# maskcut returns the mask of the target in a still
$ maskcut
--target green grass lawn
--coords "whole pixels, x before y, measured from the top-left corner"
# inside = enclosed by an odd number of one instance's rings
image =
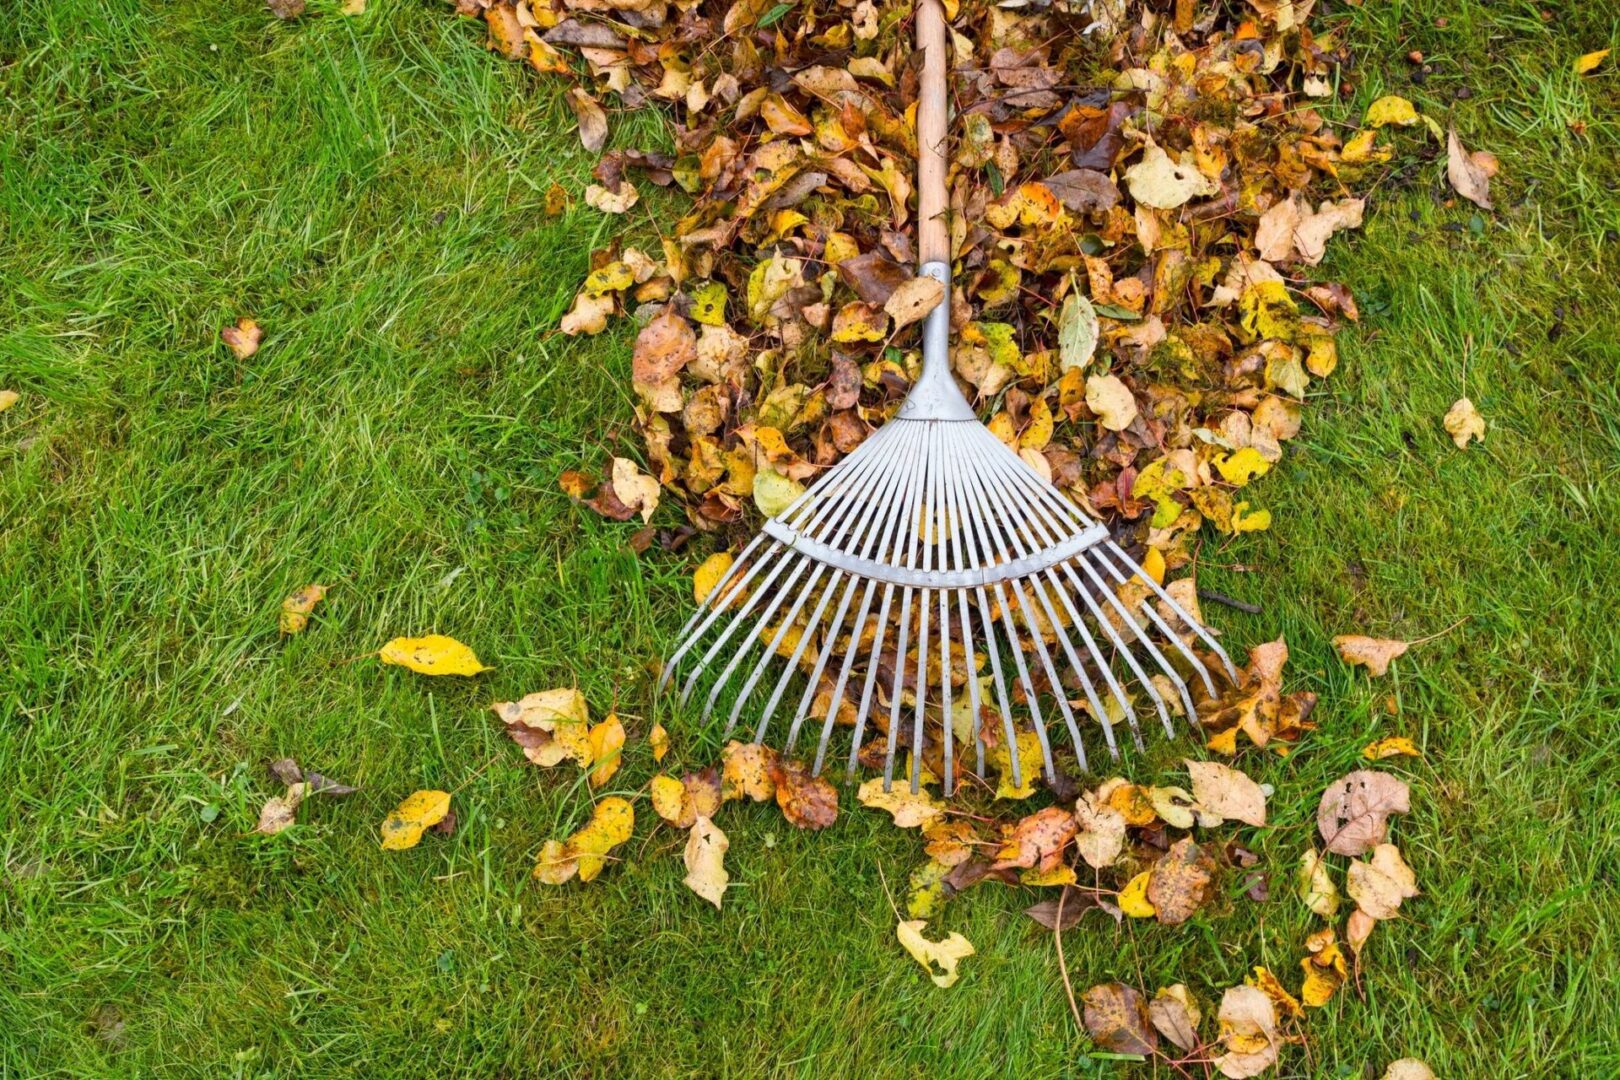
[[[667,646],[690,605],[689,559],[628,551],[629,531],[570,505],[556,476],[628,446],[630,323],[581,342],[550,334],[597,246],[622,225],[582,206],[548,220],[544,193],[557,180],[578,196],[591,168],[556,88],[482,51],[482,31],[431,0],[372,0],[367,14],[277,23],[253,0],[20,0],[0,22],[0,386],[22,392],[0,433],[0,1075],[1072,1076],[1147,1072],[1094,1058],[1069,1017],[1050,936],[1021,915],[1034,893],[987,885],[953,901],[932,929],[962,931],[979,948],[955,988],[936,990],[895,944],[889,900],[919,856],[915,840],[852,804],[832,831],[800,835],[771,806],[726,809],[734,886],[718,913],[683,887],[678,835],[643,822],[623,861],[590,886],[540,887],[528,877],[537,848],[589,814],[583,786],[525,764],[485,709],[489,702],[572,682],[642,735],[653,720],[647,663]],[[1377,189],[1366,229],[1332,244],[1322,274],[1351,284],[1364,312],[1282,468],[1255,489],[1275,527],[1202,549],[1201,583],[1264,606],[1262,615],[1210,612],[1235,650],[1286,634],[1294,684],[1320,693],[1319,726],[1289,761],[1251,762],[1274,787],[1274,827],[1246,833],[1274,877],[1271,903],[1223,903],[1179,929],[1088,918],[1064,939],[1074,981],[1185,982],[1210,1001],[1260,963],[1294,981],[1310,916],[1288,891],[1322,788],[1380,734],[1409,734],[1426,748],[1398,836],[1425,892],[1369,943],[1363,985],[1311,1016],[1309,1046],[1285,1054],[1282,1077],[1376,1077],[1392,1057],[1419,1055],[1447,1077],[1620,1076],[1620,766],[1620,328],[1620,72],[1576,78],[1575,55],[1619,43],[1613,0],[1541,17],[1535,4],[1328,4],[1357,51],[1348,120],[1377,95],[1398,91],[1502,159],[1497,215],[1444,204],[1443,162],[1418,160]],[[313,800],[287,834],[252,836],[270,759],[286,755],[363,789],[347,801]],[[476,680],[428,680],[361,658],[391,636],[433,630],[458,636],[498,669]],[[456,788],[457,832],[400,855],[377,850],[376,823],[416,787]],[[1460,621],[1375,681],[1338,663],[1328,643],[1336,632],[1420,638]],[[312,580],[334,588],[305,635],[279,638],[280,597]],[[1491,424],[1485,445],[1456,451],[1439,418],[1465,392]],[[259,355],[238,363],[216,333],[242,314],[268,329]],[[645,743],[634,738],[613,791],[632,792],[654,771]],[[623,146],[665,137],[646,110],[613,124]],[[1177,746],[1126,766],[1140,780],[1174,775]],[[671,716],[677,756],[698,764],[713,752]],[[1436,68],[1415,86],[1409,49]]]

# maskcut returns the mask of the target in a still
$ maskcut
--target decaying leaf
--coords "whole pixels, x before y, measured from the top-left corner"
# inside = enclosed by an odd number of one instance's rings
[[[1402,1058],[1391,1062],[1379,1080],[1436,1080],[1435,1074],[1425,1062],[1415,1058]],[[1610,50],[1602,50],[1605,54]]]
[[[276,835],[295,823],[297,811],[309,789],[309,785],[304,782],[295,782],[289,784],[284,795],[272,797],[263,804],[255,832],[267,835]]]
[[[835,822],[838,812],[838,791],[825,778],[811,776],[808,769],[796,762],[778,758],[775,762],[771,777],[774,783],[776,800],[786,819],[798,828],[815,830],[828,827]]]
[[[1148,1004],[1148,1013],[1155,1029],[1168,1041],[1183,1051],[1191,1051],[1201,1043],[1198,1030],[1201,1019],[1201,1013],[1198,1003],[1184,984],[1178,983],[1160,989]]]
[[[223,328],[220,332],[220,338],[231,350],[238,360],[246,360],[257,352],[263,337],[263,332],[254,319],[244,317],[239,319],[235,325]]]
[[[1470,153],[1466,151],[1453,127],[1447,131],[1447,177],[1452,187],[1464,197],[1484,209],[1494,209],[1489,194],[1489,180],[1497,170],[1496,158],[1484,152]]]
[[[1256,987],[1245,985],[1228,989],[1223,996],[1217,1016],[1220,1028],[1220,1043],[1225,1049],[1213,1062],[1223,1076],[1237,1080],[1257,1076],[1276,1063],[1279,1051],[1279,1038],[1274,1004],[1266,994]]]
[[[1178,925],[1193,915],[1208,898],[1216,867],[1215,860],[1188,836],[1175,843],[1154,866],[1146,890],[1146,898],[1153,907],[1158,921],[1165,925]]]
[[[324,598],[328,590],[326,585],[312,584],[303,587],[288,596],[282,601],[279,619],[279,628],[281,633],[290,635],[302,632],[307,626],[309,617],[317,603]]]
[[[1398,848],[1394,844],[1382,843],[1374,847],[1370,861],[1353,861],[1349,866],[1347,892],[1363,912],[1380,921],[1396,917],[1402,900],[1418,895],[1415,874],[1405,862]]]
[[[1253,974],[1245,980],[1247,984],[1261,990],[1272,1002],[1274,1007],[1285,1017],[1298,1019],[1303,1016],[1303,1008],[1299,1000],[1283,986],[1279,979],[1265,966],[1256,966],[1253,970]]]
[[[1112,431],[1124,431],[1137,418],[1138,410],[1134,396],[1116,375],[1090,375],[1086,381],[1085,401],[1087,406],[1097,415],[1100,424],[1106,429]]]
[[[1183,153],[1180,161],[1171,158],[1162,147],[1150,141],[1144,149],[1142,158],[1125,172],[1124,177],[1132,195],[1140,204],[1159,209],[1174,209],[1197,197],[1213,195],[1219,190],[1218,185],[1200,172],[1191,152]]]
[[[1343,953],[1336,941],[1333,929],[1329,927],[1311,934],[1306,941],[1307,955],[1299,962],[1304,976],[1300,999],[1305,1007],[1317,1008],[1325,1005],[1348,978],[1348,969]]]
[[[1150,1017],[1148,1005],[1138,991],[1123,983],[1113,982],[1090,987],[1082,996],[1084,1025],[1092,1040],[1103,1049],[1117,1054],[1152,1055],[1157,1047],[1157,1033]]]
[[[925,317],[944,298],[944,284],[931,277],[919,276],[910,279],[897,288],[883,305],[883,309],[892,321],[896,331]]]
[[[1486,425],[1483,417],[1469,398],[1463,397],[1454,402],[1443,419],[1443,426],[1459,449],[1465,449],[1471,440],[1484,441],[1486,432]]]
[[[1409,788],[1403,781],[1390,774],[1371,770],[1358,770],[1340,778],[1325,790],[1318,811],[1318,827],[1329,851],[1342,855],[1359,856],[1382,844],[1387,836],[1389,815],[1409,813]]]
[[[410,795],[384,819],[381,826],[382,850],[395,851],[408,849],[416,846],[425,830],[441,821],[450,812],[451,793],[437,790],[421,790]]]
[[[953,985],[959,977],[958,964],[964,958],[973,954],[975,950],[971,943],[959,933],[953,932],[942,941],[932,942],[922,935],[928,923],[923,920],[900,921],[896,931],[899,942],[914,959],[927,970],[935,985],[944,988]]]
[[[1224,819],[1235,819],[1257,827],[1266,825],[1266,797],[1259,784],[1238,770],[1215,762],[1187,760],[1185,764],[1191,777],[1193,799],[1201,810]]]
[[[1375,761],[1399,756],[1422,757],[1422,752],[1411,739],[1401,736],[1390,736],[1371,743],[1362,750],[1362,756],[1368,760]]]
[[[667,731],[661,723],[655,722],[648,735],[648,744],[652,752],[655,762],[661,763],[668,751],[670,741]]]
[[[403,666],[417,673],[432,676],[458,675],[471,676],[491,669],[481,664],[473,650],[451,637],[433,634],[418,638],[396,638],[385,644],[379,652],[379,659],[386,664]]]
[[[1076,828],[1075,840],[1077,849],[1083,860],[1092,868],[1101,869],[1113,865],[1119,858],[1123,850],[1126,832],[1126,819],[1118,810],[1108,804],[1099,804],[1094,795],[1087,793],[1077,800],[1074,812]]]
[[[1018,868],[1033,868],[1042,872],[1052,871],[1058,864],[1067,844],[1074,837],[1077,827],[1073,813],[1060,806],[1051,806],[1025,817],[1008,828],[991,869]]]
[[[698,816],[691,828],[683,855],[687,873],[683,882],[701,897],[709,901],[719,910],[722,906],[722,899],[729,883],[729,874],[722,863],[729,846],[729,839],[707,816]]]
[[[725,746],[721,776],[721,795],[723,802],[746,798],[756,802],[768,801],[776,795],[773,773],[778,768],[778,757],[775,751],[762,745],[754,743],[745,744],[733,741]]]
[[[1338,888],[1328,871],[1326,860],[1321,853],[1312,848],[1303,853],[1297,876],[1296,891],[1302,901],[1311,911],[1325,919],[1332,919],[1337,913],[1340,897]]]
[[[1383,676],[1387,671],[1390,663],[1407,652],[1411,643],[1403,640],[1373,638],[1360,635],[1340,635],[1333,638],[1333,644],[1344,661],[1351,665],[1365,665],[1372,676]]]
[[[508,733],[522,748],[526,757],[535,764],[549,768],[569,757],[583,767],[591,766],[593,755],[588,709],[583,695],[576,688],[559,688],[532,693],[517,701],[496,703],[490,706],[506,727]]]

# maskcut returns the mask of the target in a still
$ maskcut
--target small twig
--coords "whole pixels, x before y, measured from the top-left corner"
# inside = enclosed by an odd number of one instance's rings
[[[1054,922],[1054,935],[1060,970],[1069,1005],[1079,1032],[1085,1032],[1084,1023],[1073,992],[1062,944],[1063,909],[1069,888],[1065,886],[1060,889],[1059,901]]]
[[[1263,606],[1242,601],[1213,590],[1199,589],[1196,593],[1200,599],[1224,605],[1249,614],[1262,614]]]

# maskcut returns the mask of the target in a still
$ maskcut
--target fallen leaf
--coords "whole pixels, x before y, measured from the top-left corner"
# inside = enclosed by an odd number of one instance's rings
[[[1307,954],[1300,963],[1304,978],[1301,993],[1301,1001],[1305,1007],[1318,1008],[1324,1006],[1348,978],[1347,963],[1335,939],[1334,931],[1329,927],[1310,935],[1306,942]]]
[[[1039,737],[1034,731],[1026,728],[1017,732],[1013,745],[1017,758],[1018,769],[1013,769],[1012,754],[1004,740],[995,744],[991,749],[989,756],[991,766],[997,773],[996,800],[1022,800],[1030,797],[1035,793],[1044,759]]]
[[[707,816],[698,816],[690,830],[683,857],[687,872],[683,882],[701,897],[709,901],[719,910],[722,906],[722,899],[729,882],[729,875],[722,862],[729,847],[729,839]]]
[[[719,551],[710,556],[695,570],[693,578],[693,590],[695,602],[702,604],[733,565],[733,557],[729,551]]]
[[[1261,990],[1272,1002],[1274,1007],[1287,1017],[1298,1018],[1303,1016],[1303,1009],[1298,999],[1286,989],[1272,972],[1264,966],[1255,966],[1252,976],[1245,980],[1247,984]]]
[[[761,513],[768,517],[778,517],[794,504],[805,490],[803,485],[769,468],[761,468],[755,474],[753,480],[753,497]]]
[[[1237,1080],[1259,1075],[1276,1063],[1279,1051],[1275,1009],[1272,1001],[1263,991],[1251,986],[1246,985],[1226,989],[1217,1015],[1220,1028],[1220,1041],[1226,1051],[1215,1058],[1213,1063],[1223,1076]]]
[[[658,506],[660,495],[660,485],[654,477],[641,473],[635,463],[626,458],[614,457],[612,465],[611,481],[614,494],[625,507],[640,512],[644,522],[649,520]]]
[[[231,350],[238,360],[246,360],[257,352],[263,337],[263,331],[253,319],[243,317],[233,326],[227,326],[220,331],[220,338]]]
[[[1266,824],[1266,797],[1259,784],[1240,771],[1215,762],[1186,760],[1185,764],[1191,777],[1193,799],[1201,809],[1222,818],[1236,820],[1258,827]]]
[[[906,281],[895,290],[883,305],[883,309],[892,321],[895,332],[925,317],[943,299],[945,291],[943,283],[929,276],[917,276]]]
[[[1164,925],[1178,925],[1193,915],[1207,900],[1216,869],[1214,859],[1189,837],[1185,837],[1175,843],[1154,866],[1146,890],[1146,899],[1154,907],[1157,920]]]
[[[1074,813],[1077,830],[1075,840],[1078,852],[1087,864],[1096,869],[1103,869],[1117,862],[1123,850],[1127,824],[1124,815],[1111,806],[1098,803],[1093,795],[1087,793],[1077,800]]]
[[[1344,662],[1352,666],[1365,664],[1370,675],[1377,677],[1385,674],[1390,663],[1407,652],[1411,643],[1403,640],[1373,638],[1360,635],[1340,635],[1333,638],[1333,644]]]
[[[1084,1005],[1083,1020],[1086,1031],[1098,1046],[1111,1053],[1135,1055],[1152,1055],[1157,1047],[1157,1035],[1142,995],[1135,989],[1122,983],[1112,982],[1091,987],[1081,996]]]
[[[1391,736],[1370,743],[1362,750],[1362,755],[1365,759],[1376,761],[1398,756],[1423,757],[1422,752],[1409,738],[1400,736]]]
[[[594,153],[602,150],[608,133],[606,114],[594,98],[582,88],[574,87],[567,91],[565,99],[577,118],[580,139],[585,149]]]
[[[772,773],[775,789],[775,798],[786,819],[797,828],[817,830],[831,826],[838,816],[838,792],[825,778],[811,776],[807,768],[796,762],[779,760]]]
[[[441,821],[450,810],[451,793],[437,790],[420,790],[410,795],[388,814],[381,826],[381,846],[383,850],[394,851],[405,850],[416,846],[425,830]]]
[[[655,722],[648,736],[648,744],[652,751],[655,762],[661,763],[668,751],[670,741],[667,731],[661,723]]]
[[[284,796],[270,797],[263,805],[255,832],[267,835],[276,835],[295,823],[297,810],[308,791],[309,784],[302,782],[296,782],[288,785]]]
[[[1409,789],[1405,783],[1390,774],[1369,770],[1358,770],[1340,778],[1324,790],[1317,816],[1319,830],[1329,851],[1342,855],[1359,856],[1382,844],[1387,836],[1389,815],[1409,813]]]
[[[778,759],[775,751],[756,743],[746,744],[731,740],[724,749],[721,776],[721,801],[731,801],[746,798],[756,802],[768,801],[776,795],[775,784],[772,778]]]
[[[543,846],[533,875],[544,884],[561,884],[577,875],[582,882],[590,882],[600,874],[606,863],[606,856],[612,849],[630,839],[634,824],[634,807],[622,797],[608,796],[595,803],[592,820],[565,841],[548,840]]]
[[[1435,1075],[1426,1063],[1417,1058],[1401,1058],[1390,1063],[1380,1080],[1436,1080]],[[1605,54],[1609,51],[1604,49]]]
[[[1607,48],[1582,54],[1574,63],[1574,70],[1577,75],[1583,76],[1595,71],[1610,54],[1612,50]],[[1385,1080],[1393,1080],[1389,1076]]]
[[[1110,431],[1123,431],[1137,418],[1138,410],[1134,396],[1119,378],[1111,374],[1089,376],[1086,380],[1085,402],[1088,407],[1098,416],[1101,426]]]
[[[593,767],[588,779],[589,785],[594,791],[606,785],[620,766],[623,746],[625,741],[625,729],[616,714],[610,713],[603,721],[590,729],[589,738]]]
[[[1160,209],[1175,209],[1193,198],[1215,195],[1220,188],[1199,171],[1190,151],[1184,152],[1179,163],[1155,143],[1150,140],[1145,146],[1141,159],[1125,171],[1124,177],[1131,194],[1141,204]]]
[[[1117,907],[1107,903],[1099,890],[1071,885],[1064,886],[1059,897],[1045,900],[1025,909],[1025,915],[1050,931],[1068,930],[1077,924],[1084,912],[1094,909],[1104,910],[1118,920],[1122,917]]]
[[[481,664],[472,650],[451,637],[433,634],[418,638],[395,638],[383,646],[378,655],[383,663],[405,667],[417,673],[432,676],[456,675],[471,676],[491,669]]]
[[[946,807],[923,789],[912,795],[907,784],[901,783],[894,784],[889,792],[884,792],[882,779],[875,777],[862,783],[857,792],[858,801],[863,805],[884,810],[890,813],[896,826],[903,828],[926,827],[944,816]]]
[[[1363,912],[1380,921],[1395,918],[1403,899],[1418,896],[1415,874],[1405,862],[1398,848],[1394,844],[1382,843],[1374,848],[1370,861],[1355,861],[1349,866],[1347,892]]]
[[[1470,399],[1463,397],[1454,402],[1443,419],[1443,426],[1459,449],[1465,449],[1471,440],[1484,441],[1486,430],[1484,419]]]
[[[1068,843],[1075,834],[1077,826],[1073,813],[1059,806],[1051,806],[1024,817],[1008,828],[990,869],[995,870],[1007,868],[1035,868],[1042,872],[1049,872],[1057,866]]]
[[[1183,1051],[1191,1051],[1201,1043],[1198,1031],[1202,1015],[1198,1004],[1184,984],[1178,983],[1159,989],[1148,1006],[1149,1017],[1159,1034]]]
[[[626,180],[621,180],[616,190],[594,183],[587,186],[583,194],[583,202],[602,213],[616,215],[625,214],[639,202],[639,192],[633,184]],[[611,297],[608,297],[608,307],[611,312]]]
[[[1143,918],[1154,917],[1158,912],[1148,896],[1148,891],[1151,886],[1153,872],[1151,868],[1135,875],[1122,889],[1119,895],[1118,906],[1124,915],[1134,918]]]
[[[1310,910],[1325,919],[1332,919],[1338,910],[1340,897],[1338,888],[1329,873],[1324,856],[1313,848],[1302,854],[1296,881],[1296,893]]]
[[[1371,127],[1376,128],[1389,125],[1402,126],[1411,126],[1419,122],[1418,114],[1410,101],[1400,96],[1388,95],[1375,100],[1369,107],[1364,121]]]
[[[958,968],[959,961],[975,952],[971,943],[959,933],[953,932],[940,942],[930,942],[922,934],[928,923],[924,920],[900,921],[896,931],[899,942],[915,960],[926,969],[935,985],[944,988],[954,985],[959,976]]]
[[[1072,292],[1065,300],[1060,312],[1058,334],[1060,354],[1060,367],[1064,370],[1083,370],[1095,353],[1100,335],[1098,316],[1090,300],[1078,292]]]
[[[275,17],[281,20],[289,20],[297,18],[304,13],[306,6],[306,0],[266,0],[266,5]]]
[[[299,589],[283,600],[279,620],[279,628],[281,633],[290,635],[302,632],[306,627],[310,616],[316,604],[325,597],[328,590],[327,585],[311,584]]]
[[[583,767],[589,767],[593,761],[588,708],[583,696],[576,688],[559,688],[531,693],[518,701],[494,703],[491,708],[505,725],[508,733],[522,748],[526,757],[535,764],[549,768],[570,757]]]
[[[12,407],[20,400],[20,394],[16,391],[7,389],[5,390],[0,390],[0,412],[4,412]]]
[[[1495,157],[1465,151],[1454,127],[1448,130],[1447,141],[1447,177],[1452,187],[1461,195],[1482,208],[1489,210],[1494,208],[1489,196],[1489,180],[1495,169]]]

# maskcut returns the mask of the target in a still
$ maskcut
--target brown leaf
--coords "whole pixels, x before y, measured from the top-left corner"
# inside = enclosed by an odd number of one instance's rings
[[[595,153],[603,150],[608,132],[606,114],[594,98],[582,88],[574,87],[567,91],[565,98],[576,116],[581,142],[588,151]]]
[[[1197,1002],[1184,984],[1177,983],[1159,990],[1148,1005],[1149,1016],[1158,1033],[1183,1051],[1193,1051],[1200,1043],[1198,1031],[1201,1014]]]
[[[778,759],[772,771],[776,801],[790,823],[801,829],[823,829],[833,824],[838,814],[838,791],[824,778],[811,776],[808,770],[797,762]]]
[[[1024,817],[1008,829],[990,869],[997,870],[1011,867],[1036,869],[1043,872],[1050,871],[1059,865],[1065,847],[1076,833],[1077,827],[1073,813],[1054,805]]]
[[[1025,909],[1025,914],[1034,921],[1049,930],[1068,930],[1077,924],[1084,912],[1094,909],[1100,909],[1111,915],[1118,922],[1122,917],[1117,907],[1107,901],[1106,894],[1098,890],[1074,885],[1061,886],[1060,897],[1041,901]]]
[[[919,276],[910,279],[895,290],[884,304],[884,310],[892,320],[896,331],[921,319],[940,303],[944,296],[945,290],[943,283],[931,277]]]
[[[1147,899],[1155,908],[1158,921],[1165,925],[1177,925],[1189,918],[1202,906],[1208,897],[1216,868],[1213,858],[1188,836],[1175,843],[1154,866],[1147,888]]]
[[[255,832],[267,835],[275,835],[294,824],[298,808],[308,791],[308,784],[300,782],[289,785],[284,795],[268,799],[263,805]]]
[[[280,20],[289,20],[297,18],[305,12],[306,6],[305,0],[266,0],[268,9]]]
[[[1403,781],[1390,774],[1372,770],[1356,770],[1337,780],[1324,791],[1317,814],[1318,827],[1329,851],[1343,855],[1358,856],[1371,850],[1387,838],[1389,815],[1409,813],[1409,788]]]
[[[1156,1050],[1158,1038],[1151,1022],[1147,1006],[1138,990],[1122,983],[1114,982],[1090,987],[1083,995],[1085,1028],[1095,1043],[1107,1051],[1120,1054],[1151,1055]]]
[[[1340,635],[1333,638],[1333,644],[1345,662],[1353,666],[1360,664],[1365,665],[1372,676],[1381,676],[1385,674],[1391,661],[1403,655],[1410,647],[1410,642],[1394,639],[1380,639],[1357,635]]]
[[[220,338],[231,350],[238,360],[246,360],[257,352],[263,337],[263,332],[254,319],[243,317],[233,326],[227,326],[220,331]],[[302,2],[298,7],[302,10]],[[280,16],[286,18],[291,16]]]
[[[1452,187],[1460,194],[1482,208],[1489,210],[1494,208],[1489,196],[1489,180],[1496,170],[1495,157],[1477,152],[1473,154],[1466,152],[1453,126],[1448,130],[1447,143],[1447,177]]]
[[[756,743],[744,744],[731,740],[724,749],[721,776],[721,801],[730,801],[746,798],[759,802],[770,800],[776,793],[772,774],[777,762],[777,755],[775,751]]]
[[[674,377],[697,356],[697,338],[690,324],[667,305],[662,312],[642,329],[636,340],[632,361],[632,379],[640,386],[650,387],[659,385]]]
[[[1118,204],[1121,194],[1117,186],[1105,173],[1092,169],[1075,169],[1055,174],[1041,182],[1054,193],[1068,210],[1081,214],[1105,213]]]
[[[282,633],[290,635],[302,632],[308,624],[309,617],[317,603],[323,599],[328,591],[327,586],[319,584],[312,584],[303,587],[287,597],[282,602],[279,620],[279,628]]]
[[[1259,784],[1240,771],[1216,762],[1187,760],[1185,764],[1191,777],[1193,797],[1200,809],[1222,818],[1233,819],[1258,827],[1266,824],[1266,797]]]
[[[883,305],[900,286],[912,279],[912,275],[882,252],[872,251],[842,260],[837,265],[839,276],[856,292],[860,299],[870,304]]]

